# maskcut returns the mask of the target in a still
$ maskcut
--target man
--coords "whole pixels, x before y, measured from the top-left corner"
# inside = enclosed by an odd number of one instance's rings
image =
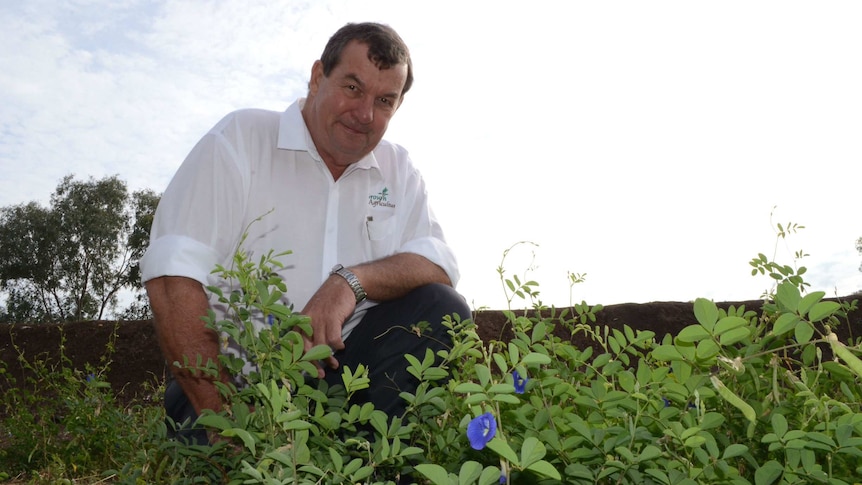
[[[219,339],[201,320],[208,310],[225,311],[205,294],[204,285],[225,284],[209,273],[219,264],[228,267],[242,235],[249,231],[243,247],[258,256],[269,251],[292,250],[279,273],[287,285],[287,303],[310,317],[314,335],[306,336],[305,349],[325,343],[334,353],[320,365],[318,377],[339,384],[341,366],[367,365],[372,386],[363,397],[391,415],[403,414],[404,406],[398,392],[414,389],[416,384],[406,370],[405,352],[423,356],[426,348],[440,349],[447,333],[440,323],[444,315],[456,313],[466,318],[470,308],[453,289],[459,277],[456,261],[428,204],[424,183],[404,149],[381,139],[413,81],[412,65],[408,50],[394,29],[377,23],[347,24],[331,37],[320,59],[313,64],[307,97],[296,101],[283,113],[246,109],[229,114],[197,143],[177,172],[161,199],[151,231],[151,243],[141,265],[162,351],[169,362],[218,360]],[[168,415],[178,422],[195,418],[204,409],[222,410],[223,402],[212,380],[174,367],[174,380],[164,396]],[[432,324],[426,336],[391,329],[408,328],[422,320]]]

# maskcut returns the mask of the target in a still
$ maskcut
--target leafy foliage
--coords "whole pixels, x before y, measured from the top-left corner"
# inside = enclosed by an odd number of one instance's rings
[[[136,453],[144,441],[151,441],[148,430],[152,429],[162,413],[156,408],[137,405],[125,407],[116,400],[106,377],[112,365],[116,328],[100,362],[81,369],[73,368],[65,348],[65,335],[61,338],[59,361],[53,361],[44,356],[27,356],[16,346],[18,357],[15,363],[0,362],[0,380],[6,390],[0,399],[0,474],[0,481],[13,477],[37,483],[67,483],[71,480],[94,481],[102,478],[103,471],[119,467],[123,461]],[[28,370],[25,382],[15,382],[9,368],[14,365],[19,365]]]
[[[78,181],[67,175],[55,190],[48,209],[35,202],[0,208],[0,289],[4,293],[6,306],[3,320],[15,322],[77,321],[88,319],[101,319],[116,310],[119,293],[125,289],[131,291],[134,302],[128,309],[117,312],[120,317],[143,318],[149,316],[148,309],[144,303],[137,263],[145,250],[158,196],[148,190],[128,193],[125,183],[114,176],[98,180]]]
[[[329,354],[324,346],[304,352],[299,330],[307,330],[308,320],[279,303],[286,288],[272,270],[280,264],[272,252],[255,261],[239,250],[232,267],[216,269],[236,284],[228,291],[211,289],[232,311],[228,319],[206,324],[241,343],[256,366],[241,385],[226,384],[221,389],[230,404],[225,410],[205,413],[198,421],[218,437],[212,446],[189,446],[165,438],[165,426],[159,422],[142,434],[148,438],[122,467],[104,472],[127,483],[430,483],[435,485],[521,483],[688,485],[856,484],[862,473],[862,364],[859,341],[840,341],[835,334],[858,303],[824,299],[824,292],[806,292],[803,268],[787,267],[760,256],[751,261],[756,274],[768,273],[773,284],[759,313],[744,307],[720,308],[707,299],[695,300],[693,322],[675,335],[660,336],[625,325],[615,328],[594,325],[601,306],[583,303],[561,311],[506,312],[514,335],[508,340],[480,341],[474,323],[454,315],[443,320],[452,339],[449,349],[423,356],[406,356],[407,370],[421,381],[415,393],[401,393],[408,405],[404,417],[388,417],[370,404],[352,403],[353,393],[369,385],[366,368],[346,369],[342,387],[304,378],[314,370],[312,362]],[[499,272],[505,287],[546,311],[535,298],[539,286],[526,277],[510,278]],[[220,365],[237,373],[243,363],[239,358],[223,355]],[[576,349],[567,337],[577,335],[588,337],[590,345]],[[186,363],[202,372],[214,372],[214,363]],[[270,323],[258,330],[253,321]]]

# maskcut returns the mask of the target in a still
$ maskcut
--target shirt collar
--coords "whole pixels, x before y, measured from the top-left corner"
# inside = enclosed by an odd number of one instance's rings
[[[302,116],[301,110],[305,103],[306,98],[299,98],[286,109],[281,115],[279,125],[277,148],[287,150],[304,151],[308,152],[313,159],[323,162],[315,146]],[[351,165],[351,167],[364,169],[375,168],[380,169],[373,151],[358,161]]]

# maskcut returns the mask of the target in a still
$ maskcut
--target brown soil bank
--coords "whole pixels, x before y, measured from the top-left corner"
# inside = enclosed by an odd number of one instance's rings
[[[136,398],[149,399],[148,391],[163,380],[168,370],[160,352],[151,320],[125,322],[89,321],[64,324],[12,325],[0,323],[0,359],[6,363],[10,374],[19,384],[23,383],[27,371],[18,362],[19,350],[29,360],[38,359],[57,365],[62,335],[65,339],[65,353],[75,368],[84,369],[86,364],[98,365],[115,330],[116,337],[108,379],[122,400]],[[606,325],[616,329],[626,325],[636,329],[654,331],[659,340],[665,334],[675,334],[685,326],[696,323],[692,303],[678,302],[653,302],[641,304],[628,303],[607,306],[597,314],[595,325]],[[496,339],[507,340],[512,334],[502,311],[481,311],[474,316],[480,335],[484,340]],[[846,342],[862,335],[862,310],[855,310],[848,315],[849,325],[842,325],[836,333]],[[718,306],[723,308],[744,306],[748,309],[759,311],[763,301],[755,300],[739,302],[718,302]],[[576,346],[583,347],[590,344],[582,333],[572,339]],[[557,334],[563,338],[569,338],[567,331],[559,327]],[[7,385],[7,380],[0,376],[0,393]],[[853,297],[831,299],[850,301]],[[558,315],[563,309],[556,309]]]

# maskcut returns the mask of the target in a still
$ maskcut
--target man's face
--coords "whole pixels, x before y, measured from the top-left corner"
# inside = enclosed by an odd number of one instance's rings
[[[348,44],[343,51],[339,62],[328,77],[324,76],[321,61],[316,61],[312,69],[308,98],[303,109],[303,115],[317,150],[336,179],[343,173],[347,166],[357,161],[372,151],[384,135],[389,121],[399,106],[401,93],[407,77],[407,64],[399,64],[383,70],[379,69],[367,57],[367,46],[354,41]]]

